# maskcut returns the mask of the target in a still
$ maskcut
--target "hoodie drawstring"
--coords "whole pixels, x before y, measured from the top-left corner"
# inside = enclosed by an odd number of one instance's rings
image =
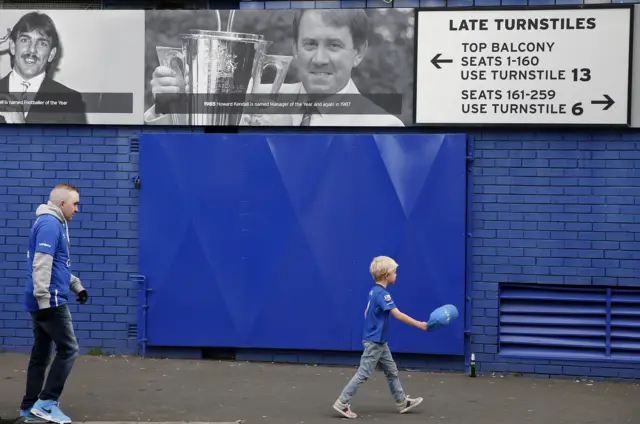
[[[63,219],[65,228],[67,243],[67,258],[68,256],[67,262],[67,266],[70,267],[71,260],[70,251],[70,239],[69,234],[68,223],[65,217],[63,215]]]

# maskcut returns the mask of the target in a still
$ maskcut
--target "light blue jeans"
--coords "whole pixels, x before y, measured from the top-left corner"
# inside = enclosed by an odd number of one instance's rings
[[[383,344],[366,341],[363,341],[364,349],[358,370],[347,385],[343,390],[339,398],[340,402],[344,404],[349,404],[359,388],[365,381],[369,379],[375,369],[376,365],[379,363],[387,379],[390,391],[393,397],[398,404],[405,400],[405,395],[399,379],[397,367],[386,342]]]

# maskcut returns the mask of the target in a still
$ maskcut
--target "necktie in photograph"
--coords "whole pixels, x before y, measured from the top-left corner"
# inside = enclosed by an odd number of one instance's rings
[[[22,102],[26,101],[28,98],[28,93],[27,91],[31,83],[24,81],[20,83],[22,84],[23,90],[20,100]],[[29,109],[29,105],[22,103],[21,103],[22,112],[25,119]]]
[[[317,108],[313,106],[304,106],[302,109],[304,112],[302,120],[300,124],[300,126],[310,126],[310,124],[313,114],[317,112]]]

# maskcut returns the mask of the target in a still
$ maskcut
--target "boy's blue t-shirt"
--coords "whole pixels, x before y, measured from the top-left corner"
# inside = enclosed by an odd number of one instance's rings
[[[387,343],[387,337],[388,321],[390,313],[396,306],[389,292],[382,285],[375,284],[369,293],[368,301],[366,311],[363,332],[363,340],[379,343]]]

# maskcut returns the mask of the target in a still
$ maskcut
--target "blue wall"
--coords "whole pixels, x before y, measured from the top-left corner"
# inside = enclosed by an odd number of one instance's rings
[[[555,284],[571,286],[640,287],[640,133],[631,132],[607,134],[570,134],[528,133],[481,134],[475,141],[473,204],[473,348],[482,370],[533,373],[544,375],[569,375],[603,377],[640,378],[640,366],[634,364],[603,361],[582,363],[568,360],[509,359],[498,356],[498,288],[501,283]]]
[[[640,287],[640,133],[596,135],[571,133],[565,134],[484,133],[477,135],[472,147],[474,156],[472,220],[473,290],[472,346],[481,370],[535,373],[542,375],[587,375],[599,377],[640,378],[640,370],[629,364],[621,363],[502,358],[498,354],[498,285],[503,282]],[[65,180],[77,185],[82,189],[81,213],[70,223],[77,275],[84,280],[92,296],[90,304],[80,307],[72,306],[79,339],[84,352],[97,347],[103,352],[136,353],[135,335],[137,286],[127,277],[137,271],[137,192],[130,179],[137,174],[138,153],[131,153],[130,142],[140,131],[103,128],[85,129],[4,127],[0,136],[0,150],[6,159],[0,162],[2,204],[0,208],[1,231],[0,276],[0,347],[6,350],[28,351],[31,341],[27,315],[20,310],[25,246],[35,206],[44,201],[52,184]],[[412,358],[409,363],[452,368],[439,360]],[[329,354],[324,361],[332,363],[354,363],[355,357],[341,359]],[[241,358],[266,359],[263,353],[243,352]],[[280,356],[284,360],[304,360],[290,356]],[[278,359],[279,354],[268,354],[269,359]]]
[[[138,154],[130,151],[130,137],[136,138],[137,130],[133,129],[1,126],[0,131],[0,177],[2,181],[0,188],[0,323],[0,349],[8,351],[30,351],[31,337],[29,317],[22,309],[25,255],[29,232],[37,205],[46,201],[53,185],[67,181],[79,187],[81,194],[80,212],[70,223],[71,248],[75,273],[84,283],[91,297],[90,303],[79,308],[73,300],[71,307],[82,353],[96,348],[103,352],[136,353],[135,332],[130,338],[130,331],[135,331],[137,304],[137,285],[129,281],[129,274],[137,271],[137,233],[138,193],[130,179],[137,174]]]
[[[482,371],[535,373],[539,376],[587,377],[624,379],[640,378],[640,364],[591,361],[504,358],[498,354],[499,284],[507,282],[640,288],[640,132],[599,133],[489,133],[477,134],[472,147],[473,154],[471,250],[473,292],[472,347]],[[139,129],[31,127],[0,127],[0,197],[0,314],[0,350],[29,351],[31,340],[28,317],[21,309],[24,255],[29,228],[36,205],[44,201],[51,186],[64,180],[82,188],[81,212],[71,224],[72,250],[77,275],[84,280],[92,296],[90,304],[72,308],[83,353],[94,347],[104,352],[135,353],[136,287],[127,276],[137,270],[137,192],[130,179],[137,174],[137,153],[130,151],[130,137],[140,133]],[[350,7],[386,7],[382,1],[329,1],[323,2],[285,1],[272,3],[242,2],[241,8]],[[398,358],[402,365],[451,368],[451,363],[438,358]],[[356,363],[358,357],[317,353],[311,360],[327,363]],[[445,6],[444,0],[395,0],[396,7]],[[574,0],[513,0],[508,4],[581,4]],[[270,353],[268,359],[294,361],[301,358],[291,353]],[[238,359],[265,359],[265,353],[248,351],[239,355]],[[476,0],[475,5],[500,5],[500,0]],[[449,6],[469,6],[473,1],[451,0]]]
[[[139,327],[151,346],[238,346],[269,349],[362,351],[362,313],[372,282],[368,270],[372,257],[390,253],[402,266],[399,289],[392,295],[401,309],[411,315],[419,315],[450,302],[465,312],[467,139],[465,134],[394,134],[381,135],[361,134],[179,134],[146,134],[140,137],[140,174],[142,181],[139,203],[139,269],[149,282],[147,321]],[[394,320],[390,322],[394,353],[465,355],[464,319],[451,324],[448,330],[422,336],[412,328]],[[158,207],[167,202],[167,192],[179,208]],[[372,208],[372,200],[383,206]],[[216,331],[210,331],[211,323],[216,323]],[[329,315],[317,312],[330,309]]]

